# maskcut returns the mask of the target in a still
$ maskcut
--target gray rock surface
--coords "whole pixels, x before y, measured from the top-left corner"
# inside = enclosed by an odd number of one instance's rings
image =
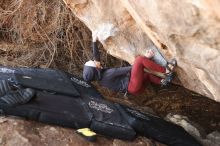
[[[166,117],[167,120],[182,127],[189,133],[193,136],[205,146],[219,146],[220,142],[220,133],[217,131],[215,131],[207,135],[206,136],[202,128],[197,125],[191,121],[185,116],[173,114],[168,114]]]

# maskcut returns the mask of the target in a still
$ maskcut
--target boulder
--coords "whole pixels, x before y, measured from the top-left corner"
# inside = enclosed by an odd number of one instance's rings
[[[165,119],[168,121],[178,125],[185,129],[185,130],[195,138],[202,144],[205,146],[218,146],[220,142],[220,133],[218,131],[214,131],[206,135],[203,129],[198,125],[191,121],[185,116],[180,115],[176,114],[169,113],[166,117]]]
[[[116,57],[127,61],[131,64],[134,62],[135,56],[144,54],[147,49],[151,48],[155,45],[167,59],[176,58],[178,62],[177,74],[183,86],[187,88],[210,98],[216,101],[220,102],[220,75],[220,64],[219,66],[220,58],[220,2],[217,0],[186,0],[182,1],[170,0],[165,1],[161,0],[112,0],[108,1],[98,0],[63,0],[66,4],[79,19],[93,32],[98,32],[98,38],[108,53]]]

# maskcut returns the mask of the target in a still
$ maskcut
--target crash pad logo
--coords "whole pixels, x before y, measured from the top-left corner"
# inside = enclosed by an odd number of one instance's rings
[[[87,88],[91,87],[89,84],[84,81],[78,79],[74,77],[71,77],[71,80],[77,84],[83,86]]]
[[[90,108],[97,109],[95,110],[101,111],[106,113],[111,114],[114,110],[107,106],[106,104],[98,103],[95,101],[90,101],[88,104]]]
[[[6,68],[2,68],[1,67],[0,72],[5,73],[14,73],[15,71],[16,70]]]

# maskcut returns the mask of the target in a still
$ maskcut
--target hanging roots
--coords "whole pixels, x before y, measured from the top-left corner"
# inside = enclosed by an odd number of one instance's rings
[[[54,1],[46,0],[1,0],[0,3],[0,64],[3,65],[17,66],[46,67],[64,68],[70,72],[74,67],[76,68],[82,66],[83,62],[82,58],[88,59],[89,55],[85,52],[90,49],[90,32],[79,20],[75,18],[70,10],[66,8],[65,4],[60,0],[52,0]]]

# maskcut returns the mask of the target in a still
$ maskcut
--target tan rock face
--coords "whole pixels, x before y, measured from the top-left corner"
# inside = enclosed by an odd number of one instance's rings
[[[98,36],[105,49],[114,56],[127,61],[132,64],[136,55],[142,54],[152,46],[152,41],[168,59],[175,57],[178,62],[178,66],[177,73],[180,80],[185,87],[196,92],[209,97],[217,101],[220,101],[220,64],[220,2],[217,0],[187,0],[183,1],[169,0],[165,1],[161,0],[113,0],[109,1],[105,0],[64,0],[68,7],[70,7],[75,15],[83,21],[92,32],[98,31]]]

